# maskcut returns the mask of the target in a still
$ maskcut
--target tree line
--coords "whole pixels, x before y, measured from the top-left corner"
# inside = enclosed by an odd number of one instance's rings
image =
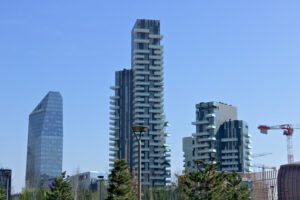
[[[242,179],[234,170],[232,173],[220,172],[218,170],[220,163],[212,159],[210,163],[205,163],[202,161],[197,162],[198,169],[191,172],[184,172],[183,175],[177,175],[177,183],[173,183],[166,187],[158,187],[152,188],[144,187],[142,191],[143,200],[226,200],[246,200],[250,199],[250,193],[247,185],[242,184]],[[66,172],[63,172],[60,177],[55,178],[48,191],[41,188],[36,190],[28,188],[24,189],[20,196],[19,200],[99,200],[99,195],[92,192],[91,190],[85,191],[78,195],[74,195],[74,191],[71,186],[70,177],[66,176]],[[106,197],[102,200],[137,200],[137,181],[134,174],[130,174],[129,168],[125,160],[115,160],[113,168],[109,176]],[[0,188],[0,200],[6,200],[5,192]]]

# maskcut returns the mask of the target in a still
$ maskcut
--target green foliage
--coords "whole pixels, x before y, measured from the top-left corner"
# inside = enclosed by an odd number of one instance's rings
[[[71,187],[69,177],[67,177],[65,176],[66,172],[63,172],[59,178],[55,178],[54,181],[53,185],[50,187],[50,191],[48,191],[46,196],[46,200],[73,200],[72,194],[71,191]]]
[[[37,189],[37,190],[30,188],[25,188],[20,195],[20,200],[46,200],[46,191],[42,188]]]
[[[175,187],[168,186],[170,187],[163,187],[147,188],[143,188],[143,199],[146,200],[167,200],[165,199],[172,200],[179,200],[177,192]]]
[[[180,195],[180,199],[185,200],[191,200],[189,199],[198,200],[202,199],[209,200],[245,200],[250,199],[250,195],[247,186],[240,185],[241,179],[238,174],[234,172],[230,174],[226,174],[224,171],[220,172],[216,172],[221,162],[216,163],[214,157],[210,163],[205,163],[202,161],[195,163],[200,167],[198,171],[194,171],[186,174],[178,178],[179,187]]]
[[[35,190],[31,188],[26,188],[24,189],[23,190],[21,194],[20,193],[20,198],[18,199],[23,200],[31,200],[35,199]]]
[[[133,185],[131,179],[131,175],[130,175],[128,166],[125,160],[115,160],[114,164],[114,168],[109,176],[109,180],[108,195],[107,200],[134,200],[136,196],[133,190]]]
[[[5,194],[5,190],[2,189],[2,188],[0,184],[0,200],[6,200],[6,198],[7,198]]]

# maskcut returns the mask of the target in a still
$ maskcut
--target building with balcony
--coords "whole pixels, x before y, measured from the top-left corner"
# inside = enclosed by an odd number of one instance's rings
[[[210,162],[213,156],[217,161],[221,161],[222,163],[219,170],[231,171],[234,170],[241,172],[250,172],[251,160],[250,145],[251,141],[249,138],[247,122],[237,120],[237,109],[236,107],[219,102],[204,102],[196,105],[196,121],[191,124],[196,125],[196,131],[189,139],[183,138],[183,146],[185,158],[184,165],[186,171],[196,170],[197,168],[194,161],[202,160],[205,162]],[[188,165],[190,158],[185,155],[192,155],[192,159],[191,166]],[[192,143],[192,147],[188,146]]]
[[[0,172],[0,186],[5,193],[5,195],[7,199],[11,199],[11,184],[12,170],[10,169],[2,169],[1,167]]]
[[[142,136],[142,184],[145,186],[165,186],[170,180],[170,161],[168,158],[170,149],[166,142],[166,122],[164,113],[163,96],[163,54],[161,42],[163,37],[160,33],[160,20],[154,20],[138,19],[135,24],[132,30],[131,55],[131,69],[116,72],[115,86],[111,88],[115,90],[115,96],[112,103],[111,113],[111,117],[118,117],[116,118],[111,118],[111,132],[110,165],[112,168],[114,159],[126,159],[132,169],[134,168],[137,174],[138,160],[137,142],[130,128],[132,126],[148,126],[148,131]]]
[[[26,172],[26,187],[33,188],[37,188],[43,186],[47,183],[49,179],[56,177],[60,175],[62,171],[63,143],[63,112],[62,97],[59,92],[54,92],[50,91],[34,109],[29,116],[28,135],[27,155]]]

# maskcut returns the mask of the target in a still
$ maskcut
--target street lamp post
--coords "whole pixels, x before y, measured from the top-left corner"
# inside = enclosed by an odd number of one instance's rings
[[[99,189],[100,187],[99,192],[99,200],[102,200],[102,183],[104,176],[98,176],[98,179],[100,183]]]
[[[138,200],[141,200],[141,141],[142,133],[147,131],[148,128],[144,126],[135,126],[131,127],[135,137],[136,137],[138,144]],[[137,134],[138,133],[140,134]]]

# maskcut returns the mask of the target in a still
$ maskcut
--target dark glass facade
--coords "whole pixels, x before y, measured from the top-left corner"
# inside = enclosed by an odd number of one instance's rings
[[[0,187],[5,191],[5,195],[9,197],[7,198],[10,199],[11,193],[11,179],[12,171],[9,169],[0,169]]]
[[[49,179],[54,177],[59,176],[62,171],[63,143],[63,114],[62,97],[59,92],[49,92],[43,99],[36,107],[29,116],[28,137],[27,155],[26,176],[26,187],[34,187],[32,188],[43,186]]]

